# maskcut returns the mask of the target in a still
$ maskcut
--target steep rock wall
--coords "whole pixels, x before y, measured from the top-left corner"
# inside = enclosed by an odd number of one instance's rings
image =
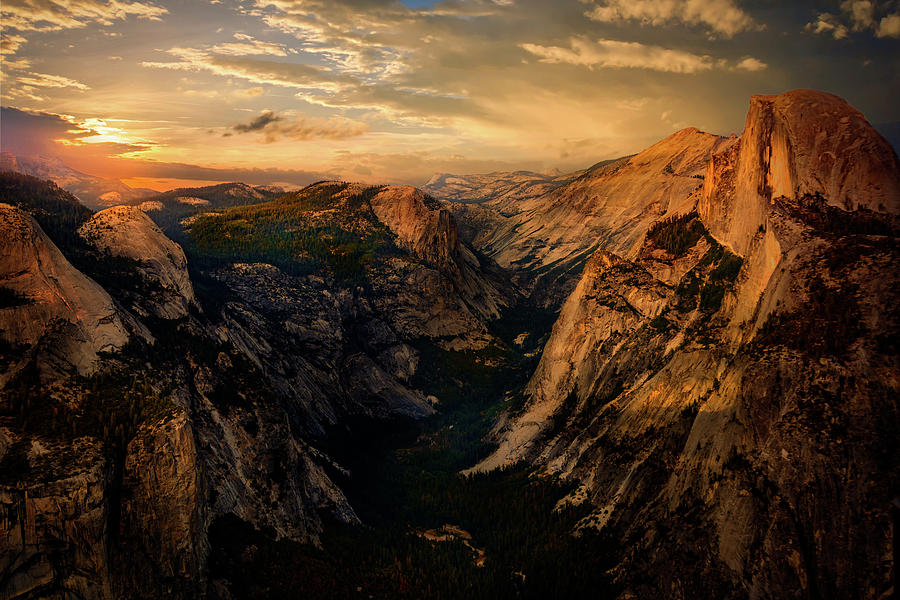
[[[140,262],[139,271],[146,281],[145,302],[138,303],[157,316],[172,319],[186,316],[191,306],[197,305],[187,269],[187,260],[180,246],[166,237],[147,215],[138,207],[118,206],[98,212],[80,228],[79,234],[100,252]]]
[[[56,359],[42,363],[46,369],[64,368],[70,365],[83,374],[95,367],[98,352],[114,350],[125,344],[130,336],[124,317],[106,291],[71,265],[30,215],[9,205],[0,204],[0,233],[4,240],[4,251],[0,259],[0,285],[17,296],[17,300],[0,310],[0,335],[10,346],[23,348],[17,355],[24,356],[31,350],[40,349]]]
[[[816,194],[817,162],[786,142],[770,150],[776,168],[758,173],[740,173],[749,141],[713,158],[711,189],[702,211],[712,233],[683,255],[667,255],[647,240],[633,261],[598,251],[564,307],[529,387],[524,413],[497,425],[498,451],[476,468],[489,469],[526,459],[548,472],[581,483],[568,502],[590,501],[597,507],[581,526],[608,533],[630,548],[616,572],[628,596],[689,598],[880,597],[891,585],[889,509],[900,471],[893,431],[900,425],[900,365],[892,342],[900,327],[897,271],[897,218],[876,206],[849,211]],[[737,201],[746,182],[795,191],[744,206]],[[881,193],[896,174],[873,168],[870,182],[859,172],[857,189]],[[815,119],[786,110],[785,130],[816,129]],[[758,132],[757,106],[748,119],[747,140]],[[856,164],[878,164],[877,156],[857,155]],[[792,100],[792,94],[770,100],[776,106]],[[743,260],[729,253],[718,241],[743,254]]]
[[[900,162],[890,144],[871,127],[862,114],[836,96],[808,90],[799,90],[775,96],[753,96],[739,144],[712,159],[707,167],[703,192],[698,209],[704,222],[715,237],[742,256],[748,252],[752,238],[764,223],[774,198],[798,199],[806,195],[823,197],[828,204],[851,211],[861,209],[894,214],[900,213]]]

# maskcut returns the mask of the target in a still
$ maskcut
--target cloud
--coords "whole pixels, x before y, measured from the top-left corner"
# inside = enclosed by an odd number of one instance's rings
[[[111,25],[117,20],[124,20],[130,16],[147,19],[157,20],[169,11],[164,8],[149,2],[118,0],[5,0],[0,7],[0,14],[3,18],[3,28],[21,31],[50,31],[85,27],[90,23],[97,23],[103,25]]]
[[[874,4],[869,0],[845,0],[841,5],[842,11],[848,15],[852,23],[853,31],[862,31],[874,27]]]
[[[900,37],[900,12],[883,17],[880,21],[876,33],[877,37],[881,38],[886,37]]]
[[[1,107],[0,112],[0,119],[3,125],[0,135],[0,145],[6,150],[23,155],[77,156],[83,160],[92,160],[129,153],[144,151],[150,147],[142,141],[130,139],[118,129],[110,126],[103,120],[94,118],[80,120],[72,116],[38,111],[26,111],[11,107]]]
[[[218,90],[200,90],[188,89],[183,92],[185,96],[191,97],[208,98],[217,98],[219,94]]]
[[[431,7],[411,8],[399,1],[371,0],[255,0],[256,12],[265,24],[295,37],[299,43],[299,51],[317,57],[336,70],[370,83],[392,80],[413,73],[417,62],[424,57],[437,58],[436,54],[457,55],[481,51],[480,44],[473,44],[480,35],[458,35],[465,30],[476,31],[489,21],[495,25],[530,14],[535,15],[555,10],[548,2],[537,11],[510,0],[450,0],[434,3]]]
[[[287,56],[288,54],[283,44],[260,41],[255,39],[248,35],[244,34],[236,33],[233,38],[240,40],[237,42],[229,42],[217,44],[209,49],[216,54],[236,56],[258,55]]]
[[[805,26],[805,30],[817,34],[825,34],[830,33],[834,39],[839,40],[847,38],[850,32],[857,33],[871,31],[877,38],[892,37],[900,37],[900,12],[887,13],[896,3],[888,2],[874,2],[870,0],[844,0],[840,5],[841,13],[837,15],[826,12],[819,13],[816,18]]]
[[[16,58],[4,57],[2,60],[2,67],[6,70],[24,71],[30,69],[32,66],[32,62],[30,59],[22,58]]]
[[[232,127],[234,130],[240,133],[245,133],[255,131],[260,131],[270,124],[278,121],[281,119],[271,111],[266,111],[246,124],[238,124]]]
[[[240,133],[260,132],[264,133],[264,143],[271,143],[286,138],[301,141],[320,139],[340,140],[360,136],[367,132],[369,128],[365,124],[339,118],[323,119],[308,118],[288,119],[277,115],[272,111],[266,111],[245,124],[238,124],[232,127],[235,132]]]
[[[702,56],[682,51],[637,43],[600,39],[594,42],[582,37],[574,37],[570,40],[570,48],[529,44],[522,44],[521,47],[530,53],[539,57],[543,63],[562,63],[585,66],[592,68],[635,68],[678,73],[695,73],[712,69],[715,62],[708,56]]]
[[[753,57],[745,57],[735,65],[735,70],[743,70],[751,72],[756,72],[764,70],[769,66],[767,64]]]
[[[838,40],[846,38],[849,32],[848,27],[840,22],[836,16],[829,13],[820,13],[815,21],[811,22],[806,25],[805,30],[816,34],[831,33],[834,38]]]
[[[0,146],[5,150],[21,156],[38,155],[59,158],[68,166],[93,175],[116,178],[140,177],[224,181],[241,181],[252,184],[266,184],[278,181],[301,186],[320,180],[338,177],[333,173],[301,169],[229,168],[218,168],[186,163],[123,158],[122,154],[145,150],[146,146],[105,141],[115,137],[115,129],[102,120],[93,118],[80,120],[68,115],[23,110],[11,107],[1,107],[0,114],[3,126],[0,132]]]
[[[146,61],[141,63],[143,67],[191,71],[203,71],[256,83],[282,86],[298,90],[297,96],[311,103],[329,107],[365,109],[391,115],[395,118],[414,117],[425,114],[438,118],[454,115],[472,115],[478,113],[478,109],[467,105],[467,98],[462,94],[444,93],[439,90],[422,87],[396,85],[390,82],[372,83],[327,67],[302,63],[275,61],[251,57],[221,56],[205,49],[176,47],[166,51],[178,60],[168,62]]]
[[[0,55],[5,56],[14,54],[27,42],[26,38],[20,35],[3,33],[4,34],[0,40]]]
[[[244,89],[240,89],[233,91],[233,95],[238,97],[245,98],[252,98],[257,97],[264,94],[264,87],[254,87],[252,88]]]
[[[85,91],[90,89],[87,85],[72,79],[62,76],[31,72],[27,75],[17,77],[19,83],[27,87],[58,88],[73,88],[78,90]]]
[[[614,23],[628,21],[639,21],[643,24],[658,26],[675,22],[693,26],[701,25],[724,37],[731,37],[740,32],[759,28],[753,19],[736,5],[734,0],[607,0],[602,4],[598,5],[585,14],[591,19],[599,22]]]
[[[540,57],[541,62],[570,64],[592,68],[634,68],[676,73],[691,74],[717,69],[754,72],[766,69],[768,65],[757,58],[747,56],[731,67],[726,59],[714,59],[707,55],[692,54],[684,51],[637,43],[601,39],[594,42],[582,37],[572,37],[568,48],[530,44],[522,44],[521,47],[531,54]]]
[[[119,160],[113,163],[110,168],[119,173],[121,178],[158,178],[205,181],[237,181],[255,185],[264,185],[279,182],[301,186],[325,179],[339,179],[337,174],[320,171],[297,169],[257,168],[218,168],[188,163],[141,160]]]
[[[169,62],[153,61],[145,61],[141,63],[143,67],[189,71],[205,71],[224,76],[241,78],[252,82],[270,84],[293,88],[313,88],[321,90],[335,89],[342,84],[350,83],[350,79],[336,74],[321,66],[298,63],[279,62],[235,56],[222,56],[201,48],[173,47],[166,52],[177,59]]]

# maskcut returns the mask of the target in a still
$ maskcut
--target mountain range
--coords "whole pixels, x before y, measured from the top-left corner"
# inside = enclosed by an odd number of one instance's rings
[[[891,509],[900,493],[900,389],[898,265],[900,161],[890,144],[850,105],[829,93],[801,90],[751,98],[744,131],[728,138],[686,128],[639,153],[566,175],[523,172],[435,176],[422,189],[325,181],[295,191],[230,184],[144,196],[95,212],[47,175],[0,173],[0,512],[0,594],[5,598],[481,597],[738,598],[887,598],[893,593],[895,544]]]
[[[0,155],[0,171],[13,171],[52,181],[62,188],[73,194],[87,207],[96,210],[124,204],[134,204],[146,197],[156,195],[157,191],[145,188],[132,188],[119,180],[98,177],[80,172],[64,164],[59,158],[35,155],[19,156],[13,153],[4,151]]]

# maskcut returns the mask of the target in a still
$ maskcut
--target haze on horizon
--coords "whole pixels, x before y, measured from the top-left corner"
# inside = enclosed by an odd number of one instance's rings
[[[797,2],[718,0],[449,0],[441,2],[385,0],[215,0],[189,3],[160,0],[4,0],[2,6],[2,148],[16,153],[56,156],[77,170],[159,190],[183,184],[237,180],[298,185],[325,178],[422,185],[434,172],[470,173],[514,169],[569,171],[637,151],[687,125],[721,134],[741,131],[749,96],[801,88],[821,89],[845,98],[877,126],[889,128],[900,122],[900,3],[896,0]]]

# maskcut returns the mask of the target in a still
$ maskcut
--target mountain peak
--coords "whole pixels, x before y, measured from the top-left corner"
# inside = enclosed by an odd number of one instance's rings
[[[151,219],[137,206],[116,206],[98,212],[79,229],[79,233],[88,243],[101,252],[135,261],[140,276],[148,282],[148,286],[157,290],[155,294],[142,295],[141,309],[163,318],[175,319],[187,316],[191,305],[197,305],[187,269],[187,260],[180,246],[167,238]]]
[[[700,213],[713,235],[740,254],[745,253],[758,228],[764,225],[770,204],[777,198],[799,199],[807,196],[823,198],[826,203],[848,211],[863,209],[897,214],[900,210],[900,162],[890,144],[874,130],[862,114],[840,98],[828,93],[809,90],[795,90],[784,94],[752,96],[744,130],[738,144],[725,152],[713,157],[707,169],[703,196],[699,204]]]
[[[0,170],[15,171],[41,179],[50,180],[60,187],[73,194],[88,208],[96,210],[119,204],[137,204],[143,199],[156,193],[153,189],[132,188],[121,181],[87,174],[72,168],[57,157],[44,155],[17,155],[11,152],[3,152],[0,156]]]

